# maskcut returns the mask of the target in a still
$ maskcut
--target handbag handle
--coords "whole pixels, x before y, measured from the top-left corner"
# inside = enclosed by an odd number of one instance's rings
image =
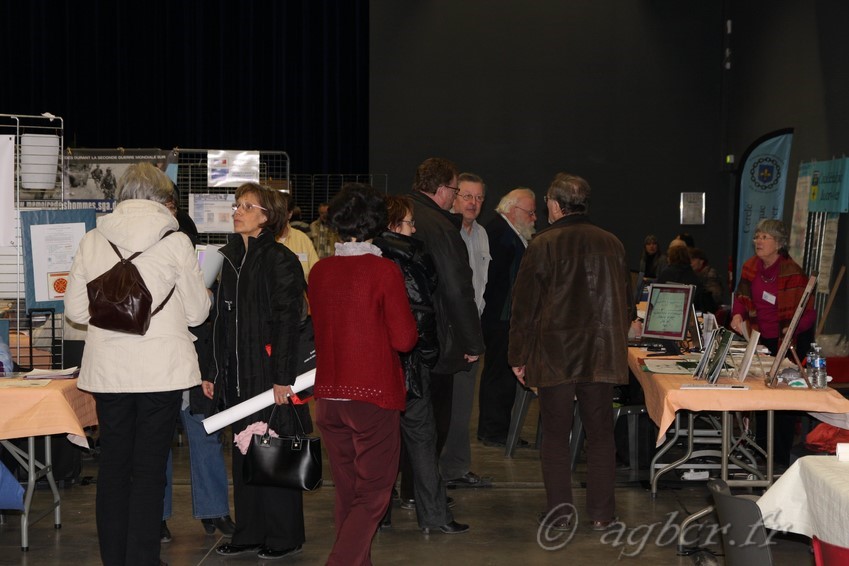
[[[291,400],[287,404],[290,406],[294,419],[297,424],[297,427],[295,435],[297,437],[306,437],[305,431],[299,416]],[[270,416],[267,424],[266,431],[263,435],[264,440],[269,437],[269,431],[272,420],[278,405],[275,403]]]

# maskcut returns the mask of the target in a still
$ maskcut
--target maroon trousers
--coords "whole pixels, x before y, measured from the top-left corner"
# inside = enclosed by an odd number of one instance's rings
[[[372,539],[389,504],[392,489],[397,475],[400,446],[400,411],[388,410],[369,403],[357,401],[338,401],[321,399],[316,402],[316,423],[321,433],[323,443],[328,455],[336,491],[335,506],[336,540],[326,564],[348,566],[371,565],[370,553]]]
[[[538,388],[543,430],[541,453],[543,477],[547,495],[547,511],[552,511],[562,505],[573,504],[570,446],[575,397],[579,404],[579,412],[586,435],[587,468],[586,518],[592,521],[609,521],[615,517],[615,448],[613,415],[612,411],[613,385],[608,383],[580,383]]]

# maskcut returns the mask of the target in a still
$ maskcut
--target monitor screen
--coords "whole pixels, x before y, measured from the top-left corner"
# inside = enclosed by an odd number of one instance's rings
[[[694,292],[694,286],[673,284],[653,284],[649,287],[648,300],[642,335],[643,338],[652,338],[664,340],[681,341],[685,339],[687,333],[689,316]]]

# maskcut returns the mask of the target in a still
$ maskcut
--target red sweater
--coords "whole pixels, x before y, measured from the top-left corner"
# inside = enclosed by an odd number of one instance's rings
[[[309,279],[308,292],[314,327],[317,360],[315,387],[315,398],[347,399],[368,402],[386,409],[404,410],[406,393],[403,374],[398,353],[412,350],[417,340],[417,329],[408,300],[401,270],[391,261],[374,255],[332,256],[321,260],[312,268]]]

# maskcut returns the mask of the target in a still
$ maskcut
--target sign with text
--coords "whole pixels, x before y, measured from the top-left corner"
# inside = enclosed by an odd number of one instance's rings
[[[803,164],[810,172],[810,181],[808,207],[809,212],[825,212],[844,213],[849,212],[849,186],[846,174],[849,159],[845,158]],[[803,171],[800,166],[800,177]]]

